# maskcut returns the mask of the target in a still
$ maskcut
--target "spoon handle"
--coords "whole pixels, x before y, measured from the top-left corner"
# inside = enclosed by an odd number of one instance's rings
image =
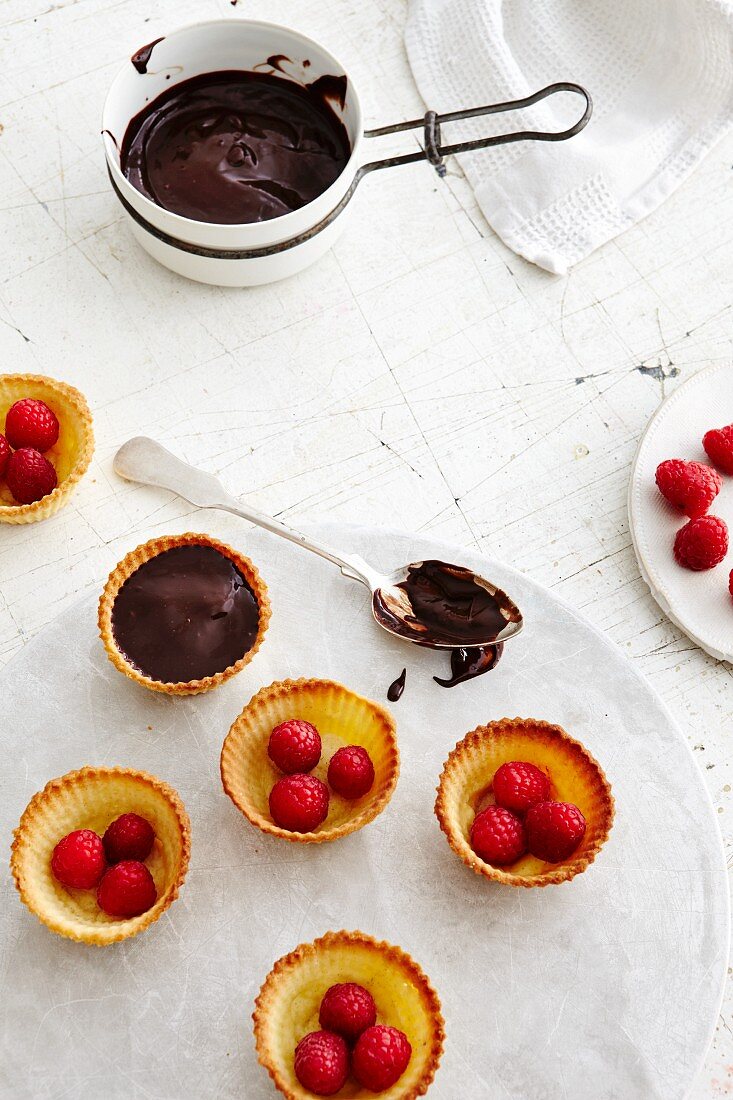
[[[357,555],[339,555],[329,548],[308,538],[275,519],[241,503],[227,492],[215,476],[198,469],[178,458],[160,444],[148,437],[140,436],[128,441],[119,448],[113,460],[114,471],[126,480],[168,489],[198,507],[222,510],[238,516],[274,534],[282,537],[314,553],[338,566],[344,576],[359,581],[371,591],[378,586],[380,577]]]

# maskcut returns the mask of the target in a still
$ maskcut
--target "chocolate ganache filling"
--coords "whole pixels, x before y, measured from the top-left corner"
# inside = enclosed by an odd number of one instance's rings
[[[388,590],[378,589],[372,598],[376,618],[394,632],[418,644],[433,646],[467,647],[494,642],[509,623],[520,621],[522,615],[505,592],[485,587],[471,570],[436,560],[430,560],[409,566],[407,578],[395,586],[399,593],[397,598]]]
[[[320,196],[341,174],[352,152],[347,131],[330,104],[337,101],[343,107],[347,77],[323,76],[307,86],[269,73],[236,70],[206,73],[175,84],[147,105],[130,121],[122,143],[120,157],[122,172],[137,190],[161,207],[187,218],[211,223],[234,224],[262,222],[294,211]]]
[[[181,683],[204,678],[225,670],[242,658],[251,648],[257,636],[259,623],[259,609],[256,598],[234,562],[214,548],[203,545],[185,545],[166,550],[141,565],[121,586],[114,601],[112,612],[112,630],[117,646],[134,666],[152,679],[166,683]]]

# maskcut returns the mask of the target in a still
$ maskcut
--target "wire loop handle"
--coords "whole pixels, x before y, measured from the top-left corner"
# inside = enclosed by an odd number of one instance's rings
[[[424,127],[424,150],[367,163],[361,169],[362,174],[375,170],[416,162],[425,158],[438,169],[446,156],[524,140],[556,142],[569,139],[584,129],[591,116],[593,108],[590,93],[582,86],[572,82],[556,82],[526,97],[501,103],[454,111],[440,115],[430,110],[421,118],[365,131],[365,137],[370,138],[380,137]],[[523,130],[442,146],[441,141],[441,126],[451,122],[527,108],[559,92],[569,92],[581,96],[585,103],[584,112],[574,125],[562,131],[541,131]]]

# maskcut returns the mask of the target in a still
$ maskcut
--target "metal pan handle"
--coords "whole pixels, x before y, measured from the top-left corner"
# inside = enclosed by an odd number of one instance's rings
[[[440,114],[430,110],[421,118],[365,131],[365,137],[372,138],[384,136],[400,132],[424,128],[424,149],[411,153],[369,162],[362,166],[360,175],[376,170],[417,162],[425,158],[440,172],[445,156],[526,140],[555,142],[567,140],[582,131],[591,117],[593,108],[590,94],[583,86],[570,82],[556,82],[524,98],[505,102]],[[451,122],[527,108],[559,92],[569,92],[581,96],[585,103],[584,113],[573,126],[561,131],[543,131],[523,130],[447,145],[441,145],[441,126]]]

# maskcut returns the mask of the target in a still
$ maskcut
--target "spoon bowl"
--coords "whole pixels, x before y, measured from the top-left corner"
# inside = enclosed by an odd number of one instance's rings
[[[399,638],[430,648],[482,647],[504,642],[516,636],[523,629],[523,616],[510,596],[487,579],[465,567],[433,560],[413,562],[392,572],[372,594],[372,612],[376,622],[384,629]]]

